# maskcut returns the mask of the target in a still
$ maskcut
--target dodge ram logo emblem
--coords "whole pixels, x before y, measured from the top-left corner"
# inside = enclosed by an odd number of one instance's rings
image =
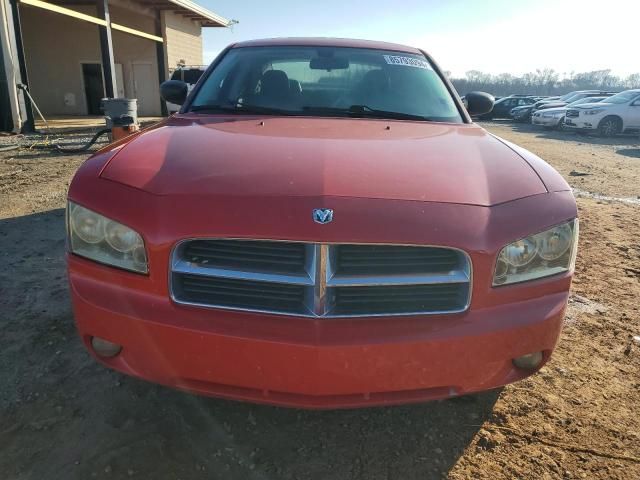
[[[333,209],[314,209],[312,214],[313,220],[317,223],[321,224],[325,224],[330,223],[333,219]]]

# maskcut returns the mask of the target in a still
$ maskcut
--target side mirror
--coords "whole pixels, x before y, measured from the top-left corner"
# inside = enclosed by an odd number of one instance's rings
[[[187,83],[177,80],[170,80],[163,82],[160,86],[160,92],[161,96],[165,101],[179,105],[181,105],[185,102],[188,92],[188,87]]]
[[[465,99],[468,113],[472,116],[482,115],[492,111],[495,101],[494,97],[488,93],[480,92],[471,92],[466,94]]]

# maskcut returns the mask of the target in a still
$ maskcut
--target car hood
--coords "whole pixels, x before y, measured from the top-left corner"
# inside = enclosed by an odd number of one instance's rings
[[[549,102],[542,105],[541,105],[539,109],[543,109],[545,110],[551,108],[562,107],[567,105],[567,103],[565,102],[559,102],[553,101],[555,102]]]
[[[188,114],[176,116],[138,135],[118,150],[101,172],[101,177],[158,195],[204,195],[212,197],[262,197],[267,196],[312,197],[331,196],[441,202],[488,206],[547,192],[545,186],[528,162],[502,142],[475,124],[452,124],[361,119],[330,118],[221,116]]]
[[[606,107],[612,105],[611,103],[607,103],[606,101],[601,101],[603,102],[587,103],[583,104],[574,106],[569,108],[576,109],[591,109],[597,107]]]
[[[564,107],[558,107],[541,109],[536,112],[537,113],[541,114],[545,113],[550,113],[563,112],[567,110],[567,106],[562,106]]]

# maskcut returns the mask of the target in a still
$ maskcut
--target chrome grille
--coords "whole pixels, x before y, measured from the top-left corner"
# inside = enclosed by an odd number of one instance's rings
[[[247,308],[272,310],[293,313],[305,313],[305,290],[303,286],[289,284],[261,282],[185,274],[177,276],[173,289],[186,301],[211,304],[228,307],[234,307],[240,304]]]
[[[197,239],[182,242],[174,249],[171,260],[170,287],[172,298],[178,303],[210,307],[325,318],[388,315],[429,314],[462,312],[468,308],[471,291],[471,264],[468,256],[460,250],[441,247],[361,244],[324,244],[263,240]]]
[[[579,111],[575,109],[568,109],[566,112],[566,117],[572,118],[579,117]]]
[[[222,240],[211,241],[205,240],[196,240],[188,243],[184,250],[184,257],[187,261],[203,265],[214,265],[227,268],[236,268],[259,271],[271,271],[275,273],[303,273],[305,269],[305,244],[296,243],[264,241]]]
[[[467,290],[468,286],[462,288],[460,284],[450,284],[412,285],[405,285],[354,287],[339,287],[335,289],[335,307],[332,313],[339,314],[360,314],[365,311],[375,314],[382,314],[389,313],[396,314],[418,312],[446,311],[453,305],[464,305],[468,294]]]
[[[337,245],[335,249],[335,274],[341,275],[368,274],[400,274],[426,272],[446,272],[456,269],[460,264],[459,252],[449,249],[429,247],[394,246],[384,245]]]

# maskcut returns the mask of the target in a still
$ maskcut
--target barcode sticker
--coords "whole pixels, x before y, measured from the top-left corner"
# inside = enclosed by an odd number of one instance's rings
[[[397,65],[413,67],[431,70],[432,69],[428,62],[424,60],[412,57],[399,56],[393,55],[383,55],[384,58],[387,64],[393,65]]]

